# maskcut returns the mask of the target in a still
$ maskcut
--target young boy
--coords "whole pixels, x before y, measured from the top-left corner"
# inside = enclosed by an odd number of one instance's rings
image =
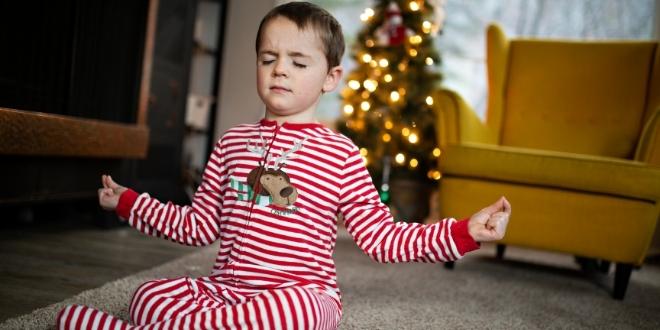
[[[314,112],[321,95],[335,88],[343,75],[340,60],[345,48],[340,26],[328,12],[310,3],[293,2],[276,7],[262,19],[256,41],[258,94],[266,106],[266,116],[259,123],[240,125],[229,130],[216,145],[205,170],[203,181],[189,207],[160,202],[145,193],[139,194],[116,183],[108,176],[102,176],[103,188],[98,190],[101,207],[115,211],[132,226],[146,234],[164,237],[183,244],[203,246],[220,239],[219,250],[211,276],[195,279],[187,277],[149,281],[136,290],[129,309],[132,325],[107,314],[85,306],[69,306],[60,312],[57,323],[60,328],[156,328],[207,329],[230,328],[293,328],[336,329],[341,319],[341,301],[332,257],[337,231],[336,214],[343,214],[345,226],[360,248],[377,262],[441,262],[459,259],[467,252],[478,248],[478,242],[502,239],[512,209],[504,198],[478,212],[465,222],[447,218],[433,225],[394,222],[387,207],[381,203],[357,148],[350,140],[315,122]]]

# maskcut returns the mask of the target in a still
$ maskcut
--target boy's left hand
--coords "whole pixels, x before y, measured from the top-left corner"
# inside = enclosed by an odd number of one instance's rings
[[[468,231],[475,241],[480,242],[485,242],[499,240],[504,237],[511,212],[511,205],[505,197],[501,197],[498,201],[474,214],[469,220],[468,227]]]

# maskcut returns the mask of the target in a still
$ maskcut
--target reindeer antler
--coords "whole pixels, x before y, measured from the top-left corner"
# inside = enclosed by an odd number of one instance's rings
[[[265,139],[263,137],[261,131],[259,133],[260,140],[261,143],[258,141],[254,143],[254,147],[252,144],[252,140],[248,139],[247,146],[247,150],[253,153],[254,153],[258,154],[262,159],[267,151],[266,146],[267,148],[267,143]]]
[[[275,159],[274,166],[276,170],[286,165],[284,162],[285,162],[289,155],[297,151],[302,148],[303,143],[306,141],[307,137],[306,137],[301,140],[295,143],[293,147],[289,150],[288,151],[284,151],[279,157]]]

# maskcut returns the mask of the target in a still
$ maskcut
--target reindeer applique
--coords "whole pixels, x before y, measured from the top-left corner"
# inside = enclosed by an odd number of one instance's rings
[[[260,135],[261,141],[252,145],[251,141],[248,141],[247,148],[250,152],[258,154],[262,160],[266,158],[264,163],[260,162],[258,166],[250,171],[247,177],[247,183],[255,193],[264,196],[270,196],[272,199],[272,203],[278,206],[285,207],[293,205],[297,199],[298,193],[296,188],[292,185],[288,176],[282,169],[286,164],[287,158],[293,153],[301,149],[306,138],[295,143],[290,150],[282,152],[279,157],[275,158],[272,168],[267,165],[271,163],[272,154],[267,154],[267,143]]]

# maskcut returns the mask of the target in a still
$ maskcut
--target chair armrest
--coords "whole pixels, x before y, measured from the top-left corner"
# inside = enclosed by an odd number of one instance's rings
[[[645,124],[638,143],[635,154],[635,160],[655,165],[660,167],[660,108],[657,108],[649,118]]]
[[[442,147],[451,144],[457,144],[465,142],[474,142],[490,144],[498,144],[498,140],[497,136],[476,114],[468,104],[464,101],[462,97],[455,92],[447,89],[441,89],[436,92],[435,103],[436,104],[437,120],[436,133],[439,145]]]

